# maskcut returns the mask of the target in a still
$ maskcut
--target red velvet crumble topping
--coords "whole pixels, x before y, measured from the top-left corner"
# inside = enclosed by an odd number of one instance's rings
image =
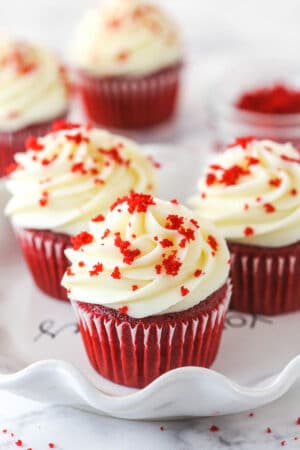
[[[121,149],[120,144],[118,149],[118,147],[114,147],[109,149],[101,149],[103,148],[98,149],[99,153],[109,158],[110,160],[122,165],[122,164],[128,166],[130,163],[130,161],[122,157],[119,149],[120,147]]]
[[[71,237],[71,241],[74,250],[79,250],[81,247],[90,243],[93,242],[93,236],[89,233],[85,231],[83,231],[76,235]]]
[[[226,185],[227,186],[236,185],[240,177],[244,175],[248,175],[250,173],[248,169],[245,169],[237,165],[233,165],[225,170],[223,172],[220,182]]]
[[[177,199],[175,198],[171,200],[170,201],[170,202],[176,205],[180,204],[179,203]]]
[[[48,447],[52,449],[55,448],[55,444],[51,442],[51,443],[48,444]]]
[[[246,227],[244,230],[244,235],[246,236],[250,236],[254,234],[254,229],[251,227]]]
[[[269,427],[267,427],[266,432],[267,433],[272,433],[272,429]]]
[[[173,246],[173,242],[170,240],[166,238],[164,239],[163,239],[159,242],[162,247],[165,248]]]
[[[106,238],[110,234],[110,230],[108,229],[106,229],[101,237],[102,240]]]
[[[57,120],[52,123],[52,131],[55,132],[62,130],[70,130],[81,127],[81,125],[77,123],[74,123],[68,122],[64,120]]]
[[[296,421],[296,424],[299,425],[300,425],[300,417],[298,417]]]
[[[115,233],[115,238],[114,245],[119,248],[121,253],[123,256],[123,262],[126,264],[132,264],[135,258],[137,258],[140,254],[141,253],[139,249],[130,249],[130,242],[128,241],[122,240],[121,236],[120,238],[120,233]]]
[[[280,187],[280,186],[282,183],[282,179],[278,177],[276,178],[274,178],[269,181],[269,185],[275,187]]]
[[[103,264],[101,263],[97,263],[93,266],[92,270],[89,271],[90,276],[96,276],[100,274],[103,270]]]
[[[297,195],[298,192],[297,189],[293,188],[292,190],[291,188],[290,194],[293,196]]]
[[[183,297],[189,294],[190,290],[189,292],[189,289],[184,286],[181,286],[181,294]]]
[[[162,266],[158,264],[158,265],[155,266],[155,270],[157,274],[161,274],[162,268]]]
[[[43,144],[39,143],[38,138],[34,136],[29,136],[26,140],[25,142],[25,146],[26,150],[40,151],[43,150],[44,146]]]
[[[71,267],[68,267],[66,270],[67,277],[68,276],[73,276],[76,274],[72,271]]]
[[[198,277],[201,276],[202,272],[202,270],[201,269],[197,269],[194,273],[194,277]]]
[[[121,274],[119,269],[118,266],[116,266],[111,274],[111,277],[115,279],[121,279]]]
[[[184,222],[184,218],[181,216],[171,214],[167,216],[167,220],[166,227],[168,229],[175,230],[179,230],[182,226]]]
[[[215,174],[213,173],[208,173],[206,176],[206,182],[207,186],[213,185],[216,182],[217,178]]]
[[[190,223],[196,227],[198,230],[200,227],[198,223],[197,220],[192,218],[191,220],[190,218]]]
[[[121,307],[117,310],[121,313],[119,314],[127,314],[128,312],[128,306],[127,307],[126,305]]]
[[[217,425],[212,425],[210,428],[210,432],[218,432],[219,431],[219,427],[215,426]]]
[[[241,146],[244,149],[246,149],[248,144],[254,141],[255,139],[255,137],[251,136],[245,136],[243,137],[237,137],[234,142],[228,145],[228,149],[229,148],[237,146]]]
[[[22,439],[21,441],[20,439],[16,441],[15,444],[16,446],[20,447],[24,446],[23,445]]]
[[[162,264],[162,265],[164,268],[167,275],[176,276],[178,273],[182,264],[178,258],[176,256],[176,252],[173,252],[172,254],[163,259]]]
[[[83,142],[88,143],[90,142],[89,138],[85,136],[81,135],[83,134],[79,132],[72,135],[71,134],[69,135],[66,134],[65,136],[67,140],[72,141],[79,145],[79,144]]]
[[[105,216],[101,214],[99,214],[99,215],[93,218],[92,221],[93,222],[101,222],[105,220]]]
[[[148,160],[151,162],[154,167],[154,168],[159,169],[161,168],[161,163],[160,163],[153,158],[152,156],[148,156]],[[174,203],[174,201],[170,201],[173,203]]]
[[[132,285],[131,289],[133,290],[131,291],[135,291],[138,290],[138,285]]]
[[[246,212],[249,208],[249,204],[245,203],[243,207],[243,208]]]
[[[79,261],[78,264],[78,266],[82,268],[83,267],[85,267],[85,265],[84,261]]]
[[[124,51],[120,51],[116,56],[116,59],[121,62],[127,61],[129,57],[129,52],[125,50],[122,50]]]
[[[218,243],[215,237],[211,235],[209,235],[207,239],[208,244],[209,244],[212,249],[212,250],[217,251],[218,249]]]
[[[296,158],[290,157],[287,155],[284,154],[280,155],[280,156],[283,161],[296,163],[300,164],[300,158]]]
[[[144,194],[132,192],[127,196],[125,196],[116,200],[116,202],[110,207],[111,211],[115,209],[117,206],[122,204],[126,202],[128,206],[128,211],[131,215],[135,212],[141,213],[146,212],[147,212],[148,207],[155,204],[154,200],[152,196],[148,194]]]
[[[267,203],[263,205],[264,208],[266,213],[272,213],[276,211],[276,209],[271,203]]]

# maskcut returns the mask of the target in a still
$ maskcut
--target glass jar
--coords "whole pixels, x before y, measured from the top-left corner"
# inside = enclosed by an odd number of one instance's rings
[[[258,60],[253,61],[249,60],[239,64],[227,72],[226,72],[210,94],[210,104],[209,125],[213,133],[213,148],[216,150],[222,150],[237,137],[244,136],[253,136],[259,139],[269,139],[280,142],[290,142],[300,148],[300,113],[285,114],[256,112],[239,109],[235,104],[243,94],[250,92],[254,92],[258,89],[271,87],[278,84],[294,89],[300,92],[300,67],[297,68],[290,63],[285,62],[277,63]]]

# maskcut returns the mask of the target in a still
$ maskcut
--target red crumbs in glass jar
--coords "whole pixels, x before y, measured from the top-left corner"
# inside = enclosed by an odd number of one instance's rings
[[[252,112],[270,114],[291,114],[300,113],[300,91],[294,88],[293,88],[280,83],[272,86],[264,87],[256,89],[246,92],[240,96],[235,105],[238,109]]]
[[[93,236],[89,233],[85,231],[81,232],[78,235],[74,236],[71,237],[71,241],[74,250],[79,250],[81,247],[90,243],[93,241]]]

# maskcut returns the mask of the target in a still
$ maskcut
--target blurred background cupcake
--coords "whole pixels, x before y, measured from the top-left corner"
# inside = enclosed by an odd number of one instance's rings
[[[13,154],[24,150],[24,142],[29,135],[41,135],[49,130],[53,120],[64,117],[68,112],[69,89],[66,72],[62,64],[57,57],[46,49],[26,42],[11,39],[1,36],[0,43],[0,177],[4,176],[8,167],[13,161]]]
[[[199,182],[199,192],[190,201],[196,212],[214,222],[228,242],[232,260],[231,274],[233,285],[232,308],[244,312],[272,315],[300,310],[300,160],[299,153],[291,144],[280,144],[266,140],[260,141],[248,137],[237,139],[233,145],[216,159],[206,170]]]
[[[135,143],[126,139],[101,130],[60,121],[53,124],[54,131],[43,137],[37,138],[32,137],[27,140],[27,152],[15,154],[16,165],[7,182],[7,186],[12,196],[6,208],[6,214],[10,217],[27,264],[38,287],[50,296],[63,300],[67,299],[66,292],[61,286],[61,279],[67,266],[64,250],[71,245],[71,236],[84,228],[89,220],[98,214],[96,221],[101,222],[111,203],[119,196],[125,195],[135,188],[147,192],[154,192],[156,187],[156,175],[154,165]]]
[[[89,11],[85,16],[79,28],[73,48],[73,63],[77,70],[77,86],[87,114],[92,121],[109,127],[128,128],[143,128],[164,122],[172,116],[175,111],[178,95],[183,56],[181,42],[178,30],[172,21],[163,13],[159,7],[139,0],[112,0],[106,2],[98,9]]]

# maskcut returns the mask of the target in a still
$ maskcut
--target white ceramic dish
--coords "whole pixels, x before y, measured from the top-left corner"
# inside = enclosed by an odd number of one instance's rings
[[[227,319],[222,345],[217,359],[212,369],[187,367],[167,373],[146,388],[139,391],[115,385],[99,376],[90,366],[86,357],[70,305],[49,298],[40,293],[33,284],[21,257],[6,220],[0,215],[1,238],[0,243],[0,387],[35,400],[64,404],[80,405],[116,417],[134,419],[163,419],[181,417],[210,416],[237,412],[255,408],[272,401],[284,394],[300,375],[300,340],[299,313],[272,318],[253,316],[230,312]],[[148,148],[157,160],[162,161],[161,178],[161,196],[165,198],[177,198],[182,201],[194,191],[201,166],[209,157],[202,144],[202,148],[194,149],[154,146]],[[6,196],[1,186],[0,197],[3,204]]]

